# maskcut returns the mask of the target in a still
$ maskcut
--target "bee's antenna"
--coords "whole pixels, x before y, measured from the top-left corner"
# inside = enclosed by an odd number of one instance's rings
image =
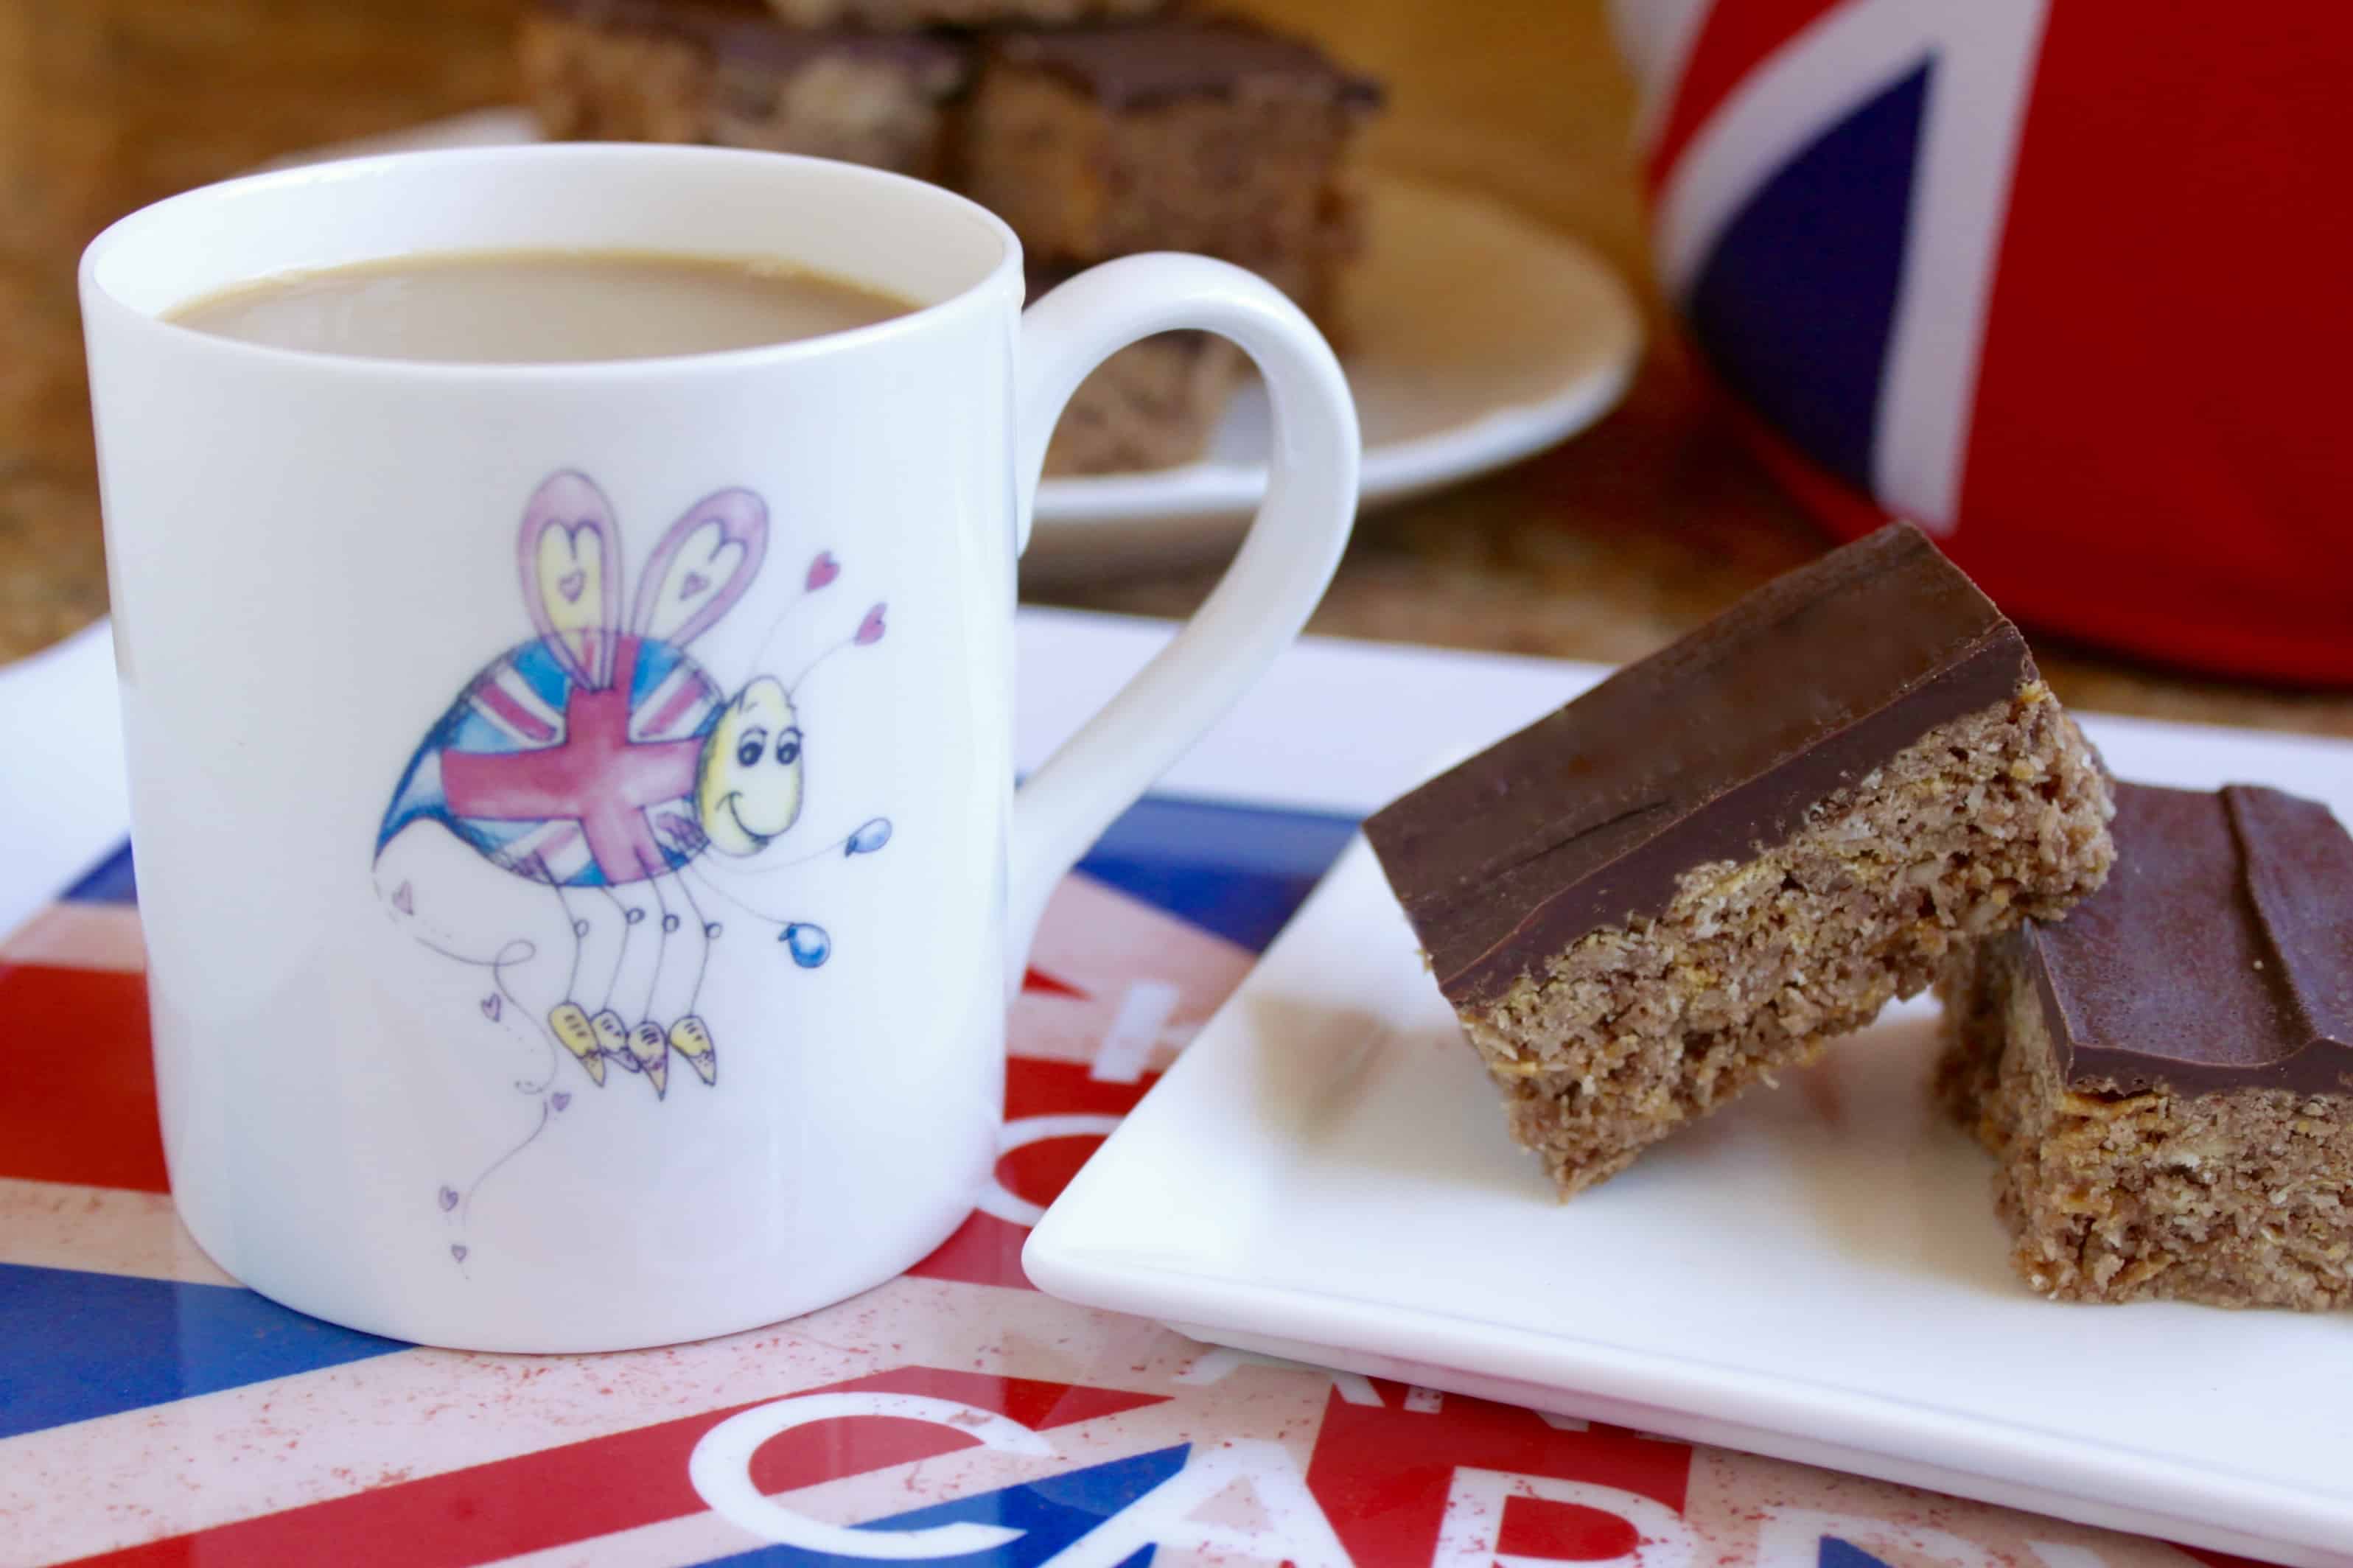
[[[797,695],[799,686],[828,659],[846,647],[869,646],[881,640],[886,633],[887,604],[879,602],[871,607],[852,634],[833,643],[821,651],[786,684],[788,695]]]
[[[755,649],[753,667],[756,669],[764,666],[769,646],[799,608],[800,601],[829,585],[839,574],[839,565],[830,552],[821,552],[812,559],[805,574],[802,593],[771,623]]]
[[[876,852],[889,843],[894,830],[890,817],[874,817],[860,825],[855,830],[817,849],[787,860],[774,860],[762,857],[760,862],[739,868],[713,864],[697,866],[705,880],[723,879],[739,881],[795,869],[828,858],[851,858]]]
[[[819,653],[786,684],[786,695],[797,699],[799,687],[808,677],[828,659],[848,644],[846,639],[832,644]]]
[[[765,667],[768,649],[793,614],[793,610],[789,608],[778,616],[764,634],[754,651],[751,667],[755,672]]]
[[[681,868],[681,873],[682,879],[690,876],[708,891],[744,913],[771,927],[781,929],[791,922],[756,908],[728,891],[702,867],[698,865]]]

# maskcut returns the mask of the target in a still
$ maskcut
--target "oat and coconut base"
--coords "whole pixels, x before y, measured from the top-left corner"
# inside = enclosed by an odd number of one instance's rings
[[[2111,862],[2109,788],[2097,759],[2045,687],[2018,631],[1917,530],[1895,524],[1766,586],[1703,628],[1375,815],[1366,829],[1444,991],[1504,1097],[1512,1135],[1540,1155],[1565,1196],[1620,1172],[1644,1148],[1872,1019],[1886,1002],[1925,989],[1957,942],[2009,930],[2028,915],[2055,919],[2100,884]]]
[[[2030,1288],[2054,1300],[2107,1302],[2161,1297],[2221,1305],[2324,1309],[2353,1304],[2353,841],[2323,805],[2243,785],[2211,794],[2117,784],[2116,874],[2062,926],[2033,925],[1958,952],[1940,983],[1949,1040],[1938,1083],[1947,1108],[1997,1155],[1996,1204],[2012,1236],[2012,1263]]]

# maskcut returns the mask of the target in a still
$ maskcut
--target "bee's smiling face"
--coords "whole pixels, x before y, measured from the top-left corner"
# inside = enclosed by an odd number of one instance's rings
[[[774,678],[763,677],[751,681],[721,713],[705,743],[699,775],[696,806],[702,826],[715,848],[733,856],[751,856],[791,827],[799,814],[802,794],[802,736],[786,688]]]

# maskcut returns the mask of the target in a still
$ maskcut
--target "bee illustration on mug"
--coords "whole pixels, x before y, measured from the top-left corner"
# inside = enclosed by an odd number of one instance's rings
[[[396,837],[421,823],[436,824],[498,868],[543,888],[560,905],[571,951],[559,1000],[526,1008],[506,980],[509,968],[543,956],[522,939],[479,957],[432,941],[411,880],[381,893],[428,947],[491,973],[485,1016],[523,1012],[601,1089],[612,1067],[642,1078],[665,1099],[674,1056],[708,1086],[718,1080],[722,1037],[697,1011],[713,946],[724,929],[716,899],[771,927],[794,965],[814,970],[830,956],[831,939],[820,924],[762,914],[711,879],[707,854],[754,865],[792,835],[802,815],[807,745],[795,692],[833,653],[881,640],[887,606],[879,603],[790,679],[755,671],[731,696],[686,649],[736,606],[760,572],[770,545],[767,505],[749,489],[722,489],[690,506],[656,544],[627,616],[618,526],[605,495],[585,474],[566,469],[541,482],[525,505],[516,549],[524,604],[535,634],[482,668],[429,730],[402,772],[375,841],[378,867]],[[790,864],[880,851],[891,838],[891,820],[879,816]],[[818,553],[780,626],[839,574],[833,555]],[[562,1091],[545,1097],[540,1121],[570,1100]]]

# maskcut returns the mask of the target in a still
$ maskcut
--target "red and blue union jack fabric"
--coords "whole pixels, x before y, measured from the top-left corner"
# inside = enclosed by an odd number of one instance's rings
[[[1924,525],[2008,610],[2031,624],[2158,659],[2251,677],[2353,683],[2353,454],[2340,376],[2353,359],[2353,205],[2341,199],[2353,147],[2343,83],[2353,77],[2353,10],[2308,5],[2231,12],[2092,0],[1616,0],[1621,33],[1645,85],[1648,184],[1661,279],[1712,374],[1732,393],[1775,472],[1836,532],[1853,537],[1898,514]]]

